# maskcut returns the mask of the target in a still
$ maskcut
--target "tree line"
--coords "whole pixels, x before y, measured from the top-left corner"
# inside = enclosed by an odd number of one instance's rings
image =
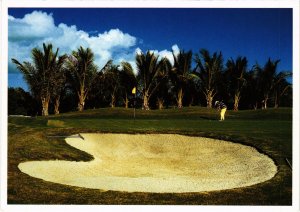
[[[180,50],[178,54],[173,53],[174,63],[167,58],[162,58],[150,51],[137,53],[135,59],[137,74],[129,62],[124,61],[115,65],[111,59],[100,69],[94,62],[95,58],[91,49],[80,47],[69,55],[66,54],[59,56],[59,49],[54,50],[52,44],[43,44],[43,49],[35,48],[31,50],[32,62],[25,61],[21,62],[13,58],[12,61],[21,72],[30,89],[30,94],[41,108],[40,114],[46,117],[49,113],[49,107],[56,114],[73,110],[82,111],[87,108],[112,107],[118,106],[131,107],[135,104],[146,110],[158,108],[176,107],[181,108],[185,106],[198,105],[212,108],[215,100],[222,101],[234,110],[245,109],[252,109],[285,106],[292,106],[292,84],[287,81],[287,77],[291,76],[291,72],[285,71],[277,71],[280,60],[274,60],[268,59],[264,66],[256,64],[250,68],[246,57],[239,56],[235,59],[231,58],[224,62],[222,52],[215,52],[211,54],[207,49],[200,49],[198,53],[194,54],[190,51]],[[10,99],[17,95],[28,95],[22,91],[10,88],[11,95]],[[137,94],[132,94],[133,87],[137,89]]]

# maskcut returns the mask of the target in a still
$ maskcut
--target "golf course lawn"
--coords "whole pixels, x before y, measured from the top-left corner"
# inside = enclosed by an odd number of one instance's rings
[[[9,117],[8,124],[8,204],[150,204],[187,204],[210,205],[292,205],[292,172],[286,161],[286,157],[292,163],[292,108],[286,108],[250,111],[227,111],[225,122],[218,122],[218,111],[199,107],[188,107],[180,109],[153,110],[149,111],[137,110],[135,119],[133,119],[133,110],[120,108],[105,108],[85,111],[81,113],[73,112],[55,116],[30,118],[14,117]],[[65,137],[78,133],[112,133],[141,134],[175,134],[199,137],[206,137],[238,143],[253,147],[259,152],[272,158],[277,167],[277,172],[273,178],[264,182],[249,186],[231,189],[200,192],[172,193],[131,192],[96,189],[91,189],[54,183],[30,176],[20,171],[18,167],[20,163],[31,161],[63,160],[88,162],[94,159],[92,155],[66,144]]]

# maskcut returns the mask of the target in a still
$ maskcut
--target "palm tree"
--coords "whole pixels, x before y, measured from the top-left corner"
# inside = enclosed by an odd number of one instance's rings
[[[292,75],[292,73],[288,72],[279,72],[275,77],[275,82],[277,82],[274,86],[274,108],[278,108],[280,104],[280,100],[282,96],[286,94],[290,91],[292,90],[292,86],[285,78]]]
[[[47,45],[43,43],[43,51],[37,48],[32,49],[32,55],[33,65],[29,62],[25,62],[21,63],[16,59],[12,59],[12,62],[16,64],[18,69],[23,73],[25,79],[28,84],[31,91],[33,95],[41,100],[42,108],[42,115],[45,116],[49,115],[48,111],[49,103],[51,96],[53,92],[53,85],[55,81],[55,77],[56,69],[62,65],[64,61],[64,56],[58,58],[58,54],[59,48],[54,53],[52,49],[52,44]]]
[[[103,75],[103,79],[105,86],[106,92],[107,90],[110,96],[111,102],[110,104],[112,108],[114,108],[117,100],[117,96],[120,89],[120,82],[121,84],[120,77],[120,71],[118,70],[118,66],[114,65],[112,65],[104,71]]]
[[[70,81],[77,93],[78,99],[78,111],[83,111],[84,109],[85,101],[90,90],[92,85],[97,78],[98,76],[97,67],[94,63],[94,55],[91,49],[89,48],[84,49],[81,45],[77,50],[78,51],[73,51],[71,56],[68,58],[67,62],[67,66],[69,73],[69,79]],[[103,69],[105,69],[111,62],[110,60],[104,67]]]
[[[243,90],[243,95],[247,97],[248,98],[243,98],[241,101],[244,106],[250,109],[251,108],[256,110],[258,107],[261,97],[261,95],[259,83],[259,74],[257,70],[256,71],[255,66],[253,66],[251,70],[247,72],[244,73],[245,82],[246,82],[245,86]]]
[[[52,95],[54,99],[54,113],[55,115],[59,114],[60,99],[63,89],[64,91],[66,80],[66,75],[65,62],[68,56],[64,55],[60,57],[59,58],[56,64],[55,64],[53,76],[54,79],[53,80],[52,91],[53,89]]]
[[[140,53],[136,55],[136,62],[138,73],[137,78],[139,83],[141,87],[143,99],[143,108],[147,110],[149,110],[149,100],[155,91],[158,87],[162,79],[163,79],[168,76],[167,75],[167,71],[168,72],[167,68],[169,61],[165,58],[158,60],[158,56],[155,56],[153,52],[148,51],[146,54]]]
[[[122,97],[125,107],[126,108],[128,108],[129,100],[128,96],[130,95],[133,88],[136,87],[137,83],[137,80],[132,67],[130,63],[123,61],[125,62],[121,62],[121,67],[120,74]]]
[[[188,83],[189,82],[193,82],[191,81],[195,76],[195,75],[191,73],[192,52],[193,51],[189,51],[185,53],[184,51],[180,51],[176,56],[173,52],[174,63],[173,67],[170,73],[170,77],[174,85],[177,94],[176,95],[176,99],[178,108],[182,108],[183,104],[184,90]]]
[[[277,73],[277,67],[280,60],[277,60],[273,61],[269,58],[264,67],[262,68],[257,64],[255,68],[259,76],[259,83],[260,91],[262,95],[262,107],[263,109],[267,109],[268,101],[270,98],[270,96],[274,90],[278,83],[280,83],[282,80],[291,75],[291,73],[287,72],[283,72]]]
[[[212,56],[209,54],[208,50],[204,49],[200,49],[200,54],[196,54],[195,59],[195,61],[197,65],[196,70],[199,70],[198,76],[199,76],[201,83],[201,89],[206,99],[208,108],[212,108],[212,104],[214,96],[217,94],[217,84],[220,77],[223,66],[223,58],[221,52],[219,54],[215,52]]]
[[[160,82],[160,83],[153,96],[157,97],[156,98],[156,102],[159,110],[162,110],[165,106],[165,105],[169,103],[171,94],[171,90],[170,88],[172,87],[171,82],[169,78],[170,77],[164,77]],[[170,65],[170,70],[171,68],[171,63]]]
[[[232,58],[227,61],[226,66],[227,68],[225,72],[225,75],[227,79],[227,84],[229,88],[229,93],[234,93],[234,109],[236,112],[239,108],[239,102],[241,98],[241,94],[242,88],[246,85],[246,81],[244,77],[245,71],[246,73],[247,65],[248,61],[247,61],[246,57],[239,57],[235,60],[232,59]]]

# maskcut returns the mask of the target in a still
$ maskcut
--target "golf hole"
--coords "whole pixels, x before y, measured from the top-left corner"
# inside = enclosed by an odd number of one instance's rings
[[[85,139],[74,137],[66,138],[66,142],[70,145],[86,152],[94,156],[94,160],[87,162],[63,161],[59,160],[51,161],[30,161],[19,164],[19,169],[23,172],[33,177],[56,183],[95,189],[121,191],[133,192],[176,193],[209,191],[229,189],[249,186],[269,180],[276,174],[277,168],[272,159],[265,155],[258,152],[255,148],[231,142],[200,137],[195,137],[173,134],[80,134]]]

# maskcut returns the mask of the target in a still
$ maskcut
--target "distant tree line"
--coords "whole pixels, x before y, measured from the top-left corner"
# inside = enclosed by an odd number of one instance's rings
[[[263,66],[256,64],[250,68],[246,57],[231,58],[224,63],[222,52],[215,52],[211,54],[207,49],[201,49],[198,53],[194,54],[190,51],[181,50],[178,54],[173,53],[174,64],[166,58],[161,58],[151,51],[137,53],[135,60],[137,71],[136,75],[131,64],[125,61],[115,65],[111,59],[101,69],[94,63],[94,55],[91,49],[80,47],[69,55],[58,56],[59,49],[54,50],[51,44],[43,44],[43,49],[32,48],[32,63],[25,61],[21,63],[15,59],[11,60],[22,73],[30,89],[30,93],[20,88],[9,88],[9,114],[21,114],[28,115],[39,114],[46,116],[50,113],[58,114],[64,112],[76,110],[81,111],[88,108],[111,107],[122,106],[126,108],[133,107],[134,102],[140,107],[146,110],[173,107],[181,108],[185,106],[199,105],[212,108],[215,100],[220,100],[227,104],[229,108],[236,111],[240,109],[252,109],[284,106],[292,107],[292,84],[287,81],[287,77],[291,76],[291,72],[277,70],[279,60],[274,61],[270,59]],[[135,96],[131,92],[134,87],[138,88]]]

